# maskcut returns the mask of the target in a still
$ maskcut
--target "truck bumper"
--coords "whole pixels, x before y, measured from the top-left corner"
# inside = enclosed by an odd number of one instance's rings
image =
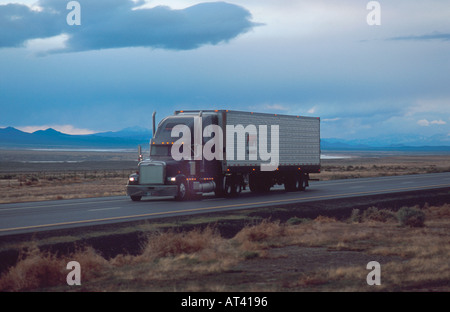
[[[177,192],[177,185],[127,185],[127,195],[130,196],[176,196]]]

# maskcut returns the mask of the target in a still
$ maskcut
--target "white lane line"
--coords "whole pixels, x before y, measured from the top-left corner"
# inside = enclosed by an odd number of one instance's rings
[[[122,208],[120,207],[111,207],[107,208],[104,208],[90,209],[86,211],[92,211],[90,212],[97,211],[110,210],[114,210]]]
[[[428,175],[422,174],[415,175],[411,175],[389,176],[383,176],[363,178],[344,179],[330,180],[318,181],[318,184],[313,182],[310,183],[310,186],[319,187],[326,187],[336,185],[341,185],[371,183],[383,183],[387,181],[398,181],[402,184],[406,182],[401,182],[401,180],[407,180],[407,183],[416,183],[419,179],[430,178],[432,174]],[[445,180],[450,179],[450,177],[446,177],[444,178],[440,177],[440,179]]]
[[[362,185],[355,185],[357,186],[351,186],[347,188],[349,189],[358,189],[366,187]]]
[[[67,206],[73,206],[80,205],[93,204],[102,203],[113,202],[117,203],[119,201],[116,199],[111,200],[91,201],[85,201],[81,197],[80,199],[84,201],[67,203],[50,204],[39,202],[32,202],[36,205],[34,206],[16,207],[6,208],[2,208],[2,206],[1,205],[9,205],[7,204],[2,204],[0,205],[0,212],[4,211],[17,210],[35,209],[44,208],[62,207]],[[124,198],[123,202],[127,202],[129,200],[125,199]],[[15,206],[18,203],[14,203]]]

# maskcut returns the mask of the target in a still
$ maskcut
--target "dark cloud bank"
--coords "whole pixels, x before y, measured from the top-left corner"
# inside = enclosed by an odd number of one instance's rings
[[[24,5],[18,4],[0,5],[0,47],[19,47],[24,45],[28,39],[46,38],[63,34],[68,34],[69,38],[64,49],[58,52],[67,52],[129,47],[148,47],[178,50],[185,50],[194,49],[206,44],[216,44],[230,40],[250,30],[258,24],[251,22],[251,13],[243,7],[223,2],[202,3],[180,10],[174,10],[165,6],[160,6],[149,9],[132,10],[145,2],[134,3],[130,0],[79,0],[81,7],[81,26],[69,26],[66,21],[66,16],[71,11],[66,8],[68,0],[42,0],[38,3],[42,10],[35,11]]]

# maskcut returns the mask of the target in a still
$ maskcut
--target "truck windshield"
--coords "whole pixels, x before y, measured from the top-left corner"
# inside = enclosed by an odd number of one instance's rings
[[[150,151],[150,155],[153,156],[170,156],[171,154],[171,146],[165,145],[152,145]]]
[[[194,118],[184,117],[183,118],[177,117],[172,117],[164,120],[160,126],[158,128],[156,132],[154,140],[157,144],[161,142],[172,142],[176,140],[176,136],[175,138],[171,136],[172,129],[177,125],[184,125],[188,126],[191,131],[192,134],[193,132],[194,122]]]
[[[177,116],[175,117],[169,117],[162,121],[157,130],[154,137],[150,152],[150,156],[171,156],[171,144],[179,139],[179,137],[172,137],[172,131],[175,126],[180,125],[184,125],[190,128],[191,136],[191,145],[194,141],[194,117]],[[217,124],[217,117],[209,115],[202,117],[202,123],[203,129],[208,125],[213,124]]]
[[[158,127],[153,140],[154,144],[151,145],[150,154],[152,156],[171,156],[171,149],[172,145],[169,143],[176,141],[178,137],[172,137],[171,134],[173,128],[177,125],[185,125],[189,127],[192,133],[193,132],[194,120],[192,117],[169,117],[162,121],[162,122]]]

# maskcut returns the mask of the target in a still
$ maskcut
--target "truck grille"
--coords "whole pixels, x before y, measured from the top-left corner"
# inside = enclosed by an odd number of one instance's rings
[[[164,184],[165,168],[165,167],[163,163],[141,163],[139,173],[140,173],[139,178],[139,183],[142,184]]]

